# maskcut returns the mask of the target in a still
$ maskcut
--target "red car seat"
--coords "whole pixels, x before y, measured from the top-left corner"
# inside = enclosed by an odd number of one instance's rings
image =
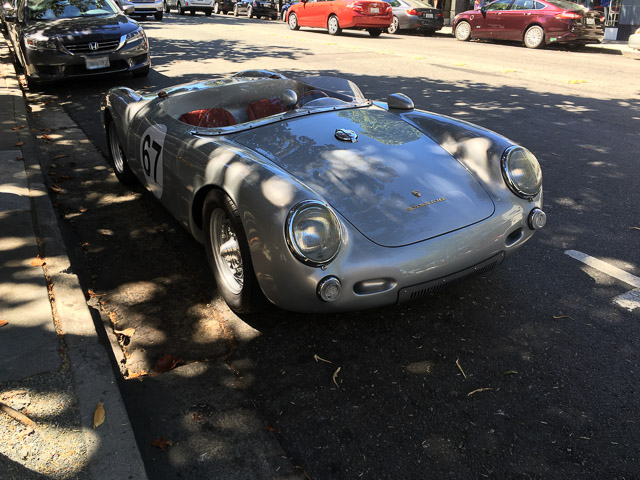
[[[248,105],[246,109],[249,121],[254,120],[273,115],[287,111],[289,108],[278,98],[271,98],[269,99],[264,99],[253,102]]]
[[[230,126],[236,124],[236,120],[230,112],[224,109],[213,107],[215,108],[207,109],[195,110],[181,115],[179,120],[185,123],[196,126],[201,126],[206,128],[210,128]]]

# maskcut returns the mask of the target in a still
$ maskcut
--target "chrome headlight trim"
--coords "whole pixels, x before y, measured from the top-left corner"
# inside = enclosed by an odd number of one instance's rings
[[[530,200],[540,193],[542,186],[542,174],[540,166],[536,158],[530,151],[523,147],[519,146],[511,146],[506,149],[502,155],[501,166],[502,174],[505,181],[513,193],[522,198]],[[523,162],[519,165],[514,165],[513,162]]]
[[[305,200],[295,205],[288,214],[285,225],[285,237],[290,250],[298,260],[309,266],[318,267],[328,264],[336,257],[340,249],[341,239],[341,224],[335,213],[325,203],[315,200]],[[307,248],[301,243],[305,236],[315,244]],[[306,232],[300,229],[306,220]],[[324,227],[322,232],[317,227]]]

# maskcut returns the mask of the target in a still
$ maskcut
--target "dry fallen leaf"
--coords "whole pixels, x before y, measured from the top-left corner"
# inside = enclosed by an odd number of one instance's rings
[[[570,318],[569,316],[565,315],[559,315],[557,316],[553,316],[553,319],[561,319]]]
[[[517,375],[518,373],[517,371],[513,370],[509,370],[504,372],[504,375]]]
[[[573,84],[578,84],[587,83],[587,81],[585,80],[569,80],[568,83]]]
[[[15,146],[21,146],[25,144],[24,142],[20,141],[16,143]]]
[[[9,322],[6,320],[0,320],[0,327],[2,327],[8,324]]]
[[[31,265],[34,266],[42,266],[46,264],[46,263],[38,254],[37,257],[33,260],[31,261]]]
[[[332,377],[332,379],[336,386],[339,387],[338,383],[337,382],[337,378],[339,371],[340,373],[341,367],[338,367],[334,373]]]
[[[80,214],[81,213],[85,213],[89,210],[86,207],[82,206],[80,206],[78,210]]]
[[[135,332],[135,328],[131,327],[123,330],[114,330],[114,333],[118,335],[122,335],[128,337],[132,337]]]
[[[105,415],[106,415],[104,407],[103,402],[99,402],[94,412],[93,428],[95,429],[104,423],[105,419]]]
[[[63,189],[59,186],[54,184],[49,187],[49,188],[51,191],[57,194],[59,194],[63,192]]]
[[[640,227],[637,227],[633,226],[635,227],[630,227],[630,229],[635,230],[640,230]]]
[[[160,450],[164,450],[167,446],[172,446],[174,442],[164,439],[163,437],[159,437],[152,443],[152,447],[153,446],[160,449]]]
[[[57,155],[53,158],[55,159],[58,159],[67,157],[70,155],[64,154],[59,154],[61,155]]]
[[[175,356],[170,354],[167,354],[158,359],[153,370],[158,373],[163,373],[173,369],[183,360]]]

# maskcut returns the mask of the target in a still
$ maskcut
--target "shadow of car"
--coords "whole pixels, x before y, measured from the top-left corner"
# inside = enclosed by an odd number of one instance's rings
[[[604,40],[604,17],[602,13],[565,0],[497,0],[478,9],[466,11],[456,15],[453,25],[454,35],[458,41],[467,41],[474,38],[519,41],[529,48],[540,48],[552,43],[569,43],[581,45],[600,43]]]
[[[17,0],[16,8],[13,15],[5,17],[10,24],[9,35],[17,58],[24,70],[28,83],[51,81],[68,78],[129,72],[134,76],[147,76],[150,67],[149,45],[145,32],[137,22],[131,19],[111,0],[26,0]]]

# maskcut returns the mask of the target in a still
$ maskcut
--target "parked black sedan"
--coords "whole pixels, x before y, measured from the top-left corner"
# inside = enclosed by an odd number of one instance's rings
[[[17,57],[24,69],[29,83],[57,80],[67,78],[107,74],[118,72],[130,72],[135,76],[147,76],[150,67],[149,46],[145,33],[138,23],[126,16],[113,0],[17,0],[16,13],[7,19],[10,23],[9,33]]]
[[[239,0],[234,4],[233,12],[234,16],[244,15],[245,13],[250,19],[254,16],[257,18],[264,17],[268,17],[273,20],[278,19],[278,10],[274,1],[265,0]]]

